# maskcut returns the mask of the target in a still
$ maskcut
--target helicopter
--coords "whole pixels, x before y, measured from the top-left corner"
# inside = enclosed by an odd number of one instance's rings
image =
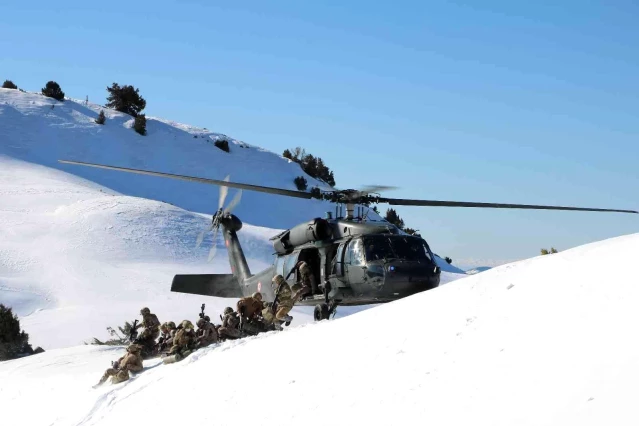
[[[231,274],[175,274],[170,291],[226,298],[241,298],[259,291],[265,300],[274,300],[276,291],[272,278],[281,274],[290,285],[300,281],[298,262],[304,261],[310,266],[314,279],[312,292],[295,303],[300,306],[314,306],[314,320],[319,321],[334,317],[337,307],[386,303],[436,288],[440,285],[441,270],[429,245],[421,236],[408,234],[389,222],[369,221],[364,210],[372,204],[385,203],[393,205],[555,210],[639,213],[631,210],[514,204],[404,199],[381,197],[379,191],[395,188],[386,186],[372,186],[359,189],[298,191],[229,181],[230,177],[219,180],[69,160],[57,160],[63,163],[212,184],[221,187],[218,208],[212,216],[210,225],[198,236],[196,246],[200,245],[206,232],[213,232],[213,245],[209,254],[209,261],[215,256],[217,235],[221,228],[231,267]],[[277,195],[307,199],[320,199],[336,204],[335,215],[328,211],[325,218],[317,217],[288,229],[270,238],[275,252],[275,259],[271,266],[254,274],[250,270],[237,235],[243,225],[241,220],[231,213],[240,200],[242,190],[258,191]],[[228,188],[240,189],[232,201],[224,207]]]

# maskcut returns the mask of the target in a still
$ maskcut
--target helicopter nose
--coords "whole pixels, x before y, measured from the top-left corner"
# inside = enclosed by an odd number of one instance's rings
[[[384,292],[395,297],[402,297],[419,292],[437,287],[439,283],[439,274],[435,274],[435,268],[428,264],[413,262],[391,262],[385,266],[384,281]]]

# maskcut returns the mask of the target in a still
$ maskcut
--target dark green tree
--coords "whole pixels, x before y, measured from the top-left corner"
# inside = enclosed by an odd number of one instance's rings
[[[214,145],[220,149],[228,153],[230,150],[228,140],[224,139],[219,139],[215,141]]]
[[[18,89],[18,88],[13,82],[9,80],[5,80],[2,86],[2,88],[11,89]]]
[[[135,117],[134,127],[134,130],[141,135],[146,135],[146,118],[144,114],[141,114]]]
[[[20,355],[25,353],[32,354],[33,350],[28,343],[28,334],[21,330],[19,321],[16,315],[13,314],[12,309],[0,304],[0,361],[13,359]]]
[[[305,191],[307,188],[307,181],[303,176],[299,176],[294,179],[294,182],[298,190],[303,191]]]
[[[101,124],[102,125],[105,123],[106,119],[105,115],[103,110],[101,110],[98,116],[95,121],[97,124]]]
[[[62,90],[57,82],[53,81],[47,81],[45,88],[42,88],[42,94],[47,97],[53,98],[59,101],[63,101],[65,94]]]
[[[126,85],[121,88],[117,83],[113,83],[111,87],[107,87],[108,94],[106,107],[113,108],[118,111],[128,114],[135,117],[146,107],[146,100],[139,95],[139,90],[130,85]]]
[[[393,208],[390,208],[386,211],[385,220],[393,224],[398,227],[398,228],[403,230],[405,225],[404,222]]]

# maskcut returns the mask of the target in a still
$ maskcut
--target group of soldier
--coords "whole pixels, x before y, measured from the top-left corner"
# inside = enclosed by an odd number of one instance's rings
[[[263,302],[261,292],[254,293],[250,296],[242,298],[237,302],[236,309],[225,307],[220,324],[213,324],[208,316],[204,314],[204,305],[202,305],[196,330],[190,320],[184,320],[178,325],[172,321],[160,323],[158,317],[145,306],[140,312],[143,321],[132,326],[130,339],[132,343],[126,348],[127,353],[112,364],[111,368],[107,369],[97,385],[102,384],[111,377],[114,384],[130,379],[129,372],[136,373],[143,370],[143,360],[160,356],[165,364],[179,361],[198,349],[227,340],[238,339],[270,331],[283,329],[282,325],[289,326],[294,317],[288,315],[296,301],[312,291],[312,278],[309,267],[304,261],[295,266],[300,270],[301,282],[290,287],[282,275],[277,275],[271,280],[276,296],[274,302]],[[144,329],[136,338],[138,328]]]

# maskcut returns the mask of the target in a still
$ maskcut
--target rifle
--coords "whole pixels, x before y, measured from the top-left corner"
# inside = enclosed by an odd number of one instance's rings
[[[129,336],[129,340],[130,342],[134,342],[134,341],[137,337],[138,336],[137,327],[138,320],[136,319],[131,327]]]
[[[208,322],[210,322],[210,317],[206,315],[205,316],[204,309],[205,311],[205,306],[204,302],[201,306],[201,312],[199,313],[199,317],[203,319]]]

